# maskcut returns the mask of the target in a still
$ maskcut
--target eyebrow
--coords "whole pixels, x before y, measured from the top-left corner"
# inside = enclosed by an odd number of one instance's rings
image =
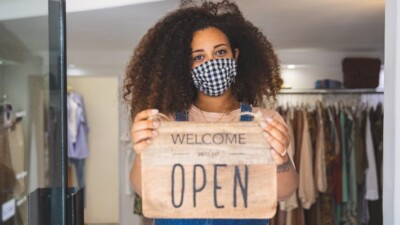
[[[225,44],[219,44],[215,46],[214,45],[214,49],[215,49],[222,46],[228,46]],[[200,49],[196,50],[191,52],[191,53],[200,52],[204,52],[204,49]]]

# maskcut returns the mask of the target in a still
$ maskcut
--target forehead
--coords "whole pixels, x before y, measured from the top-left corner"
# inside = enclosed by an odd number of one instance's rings
[[[218,44],[225,44],[229,46],[229,41],[226,35],[220,29],[213,27],[210,27],[194,32],[192,41],[191,46],[192,44],[192,49],[199,48],[213,47],[214,46]]]

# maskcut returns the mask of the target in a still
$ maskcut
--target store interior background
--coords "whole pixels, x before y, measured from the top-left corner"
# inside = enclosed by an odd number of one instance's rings
[[[85,212],[85,222],[91,224],[101,223],[140,224],[141,218],[133,214],[133,196],[128,185],[128,162],[133,160],[129,138],[129,118],[126,106],[121,99],[121,90],[125,68],[134,48],[140,39],[151,26],[168,12],[178,8],[179,1],[174,0],[154,1],[138,0],[105,2],[67,0],[67,45],[68,81],[73,90],[81,94],[85,100],[89,129],[88,139],[90,151],[85,170],[87,202]],[[361,0],[345,1],[341,0],[311,1],[306,0],[296,1],[284,0],[276,1],[236,0],[245,17],[259,27],[267,36],[272,43],[281,61],[282,76],[286,84],[294,89],[313,88],[315,80],[328,78],[342,81],[341,61],[345,57],[367,57],[380,58],[384,63],[384,38],[385,12],[384,0]],[[35,46],[39,49],[48,43],[33,36],[31,30],[38,28],[45,18],[36,13],[8,19],[3,23],[9,30],[19,30],[15,35],[27,46]],[[20,87],[26,87],[27,83],[18,81],[15,75],[15,83],[19,82]],[[289,69],[287,65],[295,65],[295,69]],[[383,89],[383,81],[379,86]],[[0,15],[7,16],[6,12]]]

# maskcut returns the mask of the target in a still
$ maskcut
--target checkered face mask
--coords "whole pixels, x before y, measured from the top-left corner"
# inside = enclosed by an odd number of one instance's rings
[[[237,74],[237,68],[235,60],[230,58],[225,58],[221,59],[213,59],[206,62],[196,67],[191,71],[194,83],[195,87],[207,95],[212,96],[219,96],[223,94],[229,87]]]

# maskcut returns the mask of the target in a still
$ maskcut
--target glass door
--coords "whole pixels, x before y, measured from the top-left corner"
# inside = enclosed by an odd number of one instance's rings
[[[0,224],[14,225],[37,224],[67,224],[67,213],[66,164],[66,151],[64,143],[66,144],[65,105],[65,0],[6,0],[0,2]]]

